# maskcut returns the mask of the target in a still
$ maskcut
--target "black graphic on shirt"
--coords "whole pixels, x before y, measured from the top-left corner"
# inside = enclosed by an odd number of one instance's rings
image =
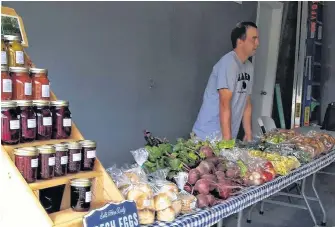
[[[245,81],[250,81],[250,75],[247,73],[241,73],[239,74],[238,75],[238,84],[243,83],[240,86],[240,91],[237,92],[239,93],[246,93],[247,86],[247,82]]]

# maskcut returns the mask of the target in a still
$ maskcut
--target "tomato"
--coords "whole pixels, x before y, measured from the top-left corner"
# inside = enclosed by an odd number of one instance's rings
[[[269,182],[270,181],[274,179],[272,178],[274,178],[272,173],[267,171],[263,171],[262,174],[262,178],[265,182]]]

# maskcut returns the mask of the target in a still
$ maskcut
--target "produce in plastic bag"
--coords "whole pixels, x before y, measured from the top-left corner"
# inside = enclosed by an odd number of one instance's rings
[[[192,195],[184,190],[184,187],[188,179],[188,173],[184,172],[179,172],[174,178],[178,187],[180,190],[178,197],[181,201],[182,205],[181,212],[183,214],[187,214],[191,213],[196,209],[196,205],[197,201],[196,197]]]
[[[309,137],[315,138],[323,144],[324,148],[323,152],[327,152],[331,150],[333,147],[335,143],[335,138],[330,135],[326,133],[313,131],[311,131],[306,134]]]
[[[148,209],[144,210],[138,210],[139,221],[141,225],[146,225],[153,224],[155,220],[155,212],[151,210],[147,210]]]
[[[169,207],[163,210],[157,211],[157,220],[167,222],[171,222],[175,220],[176,215],[175,210],[171,207]]]

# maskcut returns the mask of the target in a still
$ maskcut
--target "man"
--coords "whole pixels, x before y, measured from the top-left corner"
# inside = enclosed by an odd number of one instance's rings
[[[196,121],[193,127],[193,132],[202,139],[219,132],[224,140],[236,139],[242,120],[245,135],[244,140],[248,141],[252,140],[251,116],[252,110],[250,94],[251,95],[253,80],[253,64],[247,59],[254,55],[259,44],[258,33],[257,26],[252,22],[241,22],[231,31],[231,38],[233,50],[222,57],[214,66],[204,93],[202,105]]]

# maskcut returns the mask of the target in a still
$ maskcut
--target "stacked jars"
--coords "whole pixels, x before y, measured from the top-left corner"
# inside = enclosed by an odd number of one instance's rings
[[[6,144],[10,145],[19,143],[20,135],[20,123],[16,109],[17,106],[16,102],[12,101],[2,101],[1,106],[1,136],[1,140],[2,144]]]

